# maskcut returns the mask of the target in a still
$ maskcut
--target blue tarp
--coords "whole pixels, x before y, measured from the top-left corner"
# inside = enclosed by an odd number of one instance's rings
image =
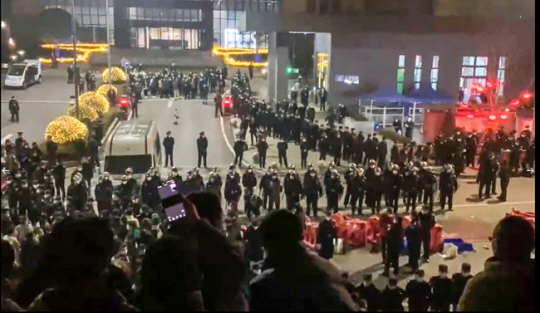
[[[407,97],[418,104],[439,103],[455,103],[457,99],[451,96],[443,95],[432,89],[431,86],[424,86],[414,90],[407,94]]]

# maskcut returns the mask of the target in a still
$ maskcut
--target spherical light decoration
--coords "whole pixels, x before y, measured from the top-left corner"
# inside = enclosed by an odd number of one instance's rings
[[[109,90],[113,90],[114,94],[117,95],[118,93],[118,92],[117,88],[109,84],[104,84],[100,86],[99,86],[95,92],[95,93],[100,94],[106,97],[107,97]]]
[[[87,104],[79,104],[79,120],[84,120],[86,119],[90,121],[94,121],[98,118],[98,114],[95,109]],[[71,104],[68,110],[68,115],[72,117],[76,117],[76,106],[73,104]]]
[[[111,76],[112,82],[110,82],[114,84],[119,83],[123,83],[127,81],[127,76],[125,72],[121,69],[117,67],[112,67],[111,69],[112,71]],[[102,75],[103,81],[104,83],[108,84],[109,82],[109,72],[108,68],[106,69],[105,69]]]
[[[101,94],[93,92],[87,92],[79,96],[79,102],[80,106],[82,104],[87,105],[94,109],[97,113],[106,113],[109,109],[110,107],[109,102],[107,98]]]
[[[61,116],[49,123],[45,131],[45,138],[52,137],[52,141],[58,144],[64,144],[75,141],[81,139],[85,139],[88,133],[87,126],[83,123],[75,118],[70,116]]]

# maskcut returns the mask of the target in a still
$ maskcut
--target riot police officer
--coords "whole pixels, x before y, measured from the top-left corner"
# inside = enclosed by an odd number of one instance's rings
[[[313,216],[317,216],[318,206],[318,200],[321,195],[322,197],[322,192],[323,192],[322,188],[321,183],[317,175],[317,173],[314,169],[310,163],[310,169],[305,173],[303,182],[305,197],[306,195],[306,207],[307,205],[306,214],[310,217],[310,209]]]
[[[416,208],[417,199],[418,195],[418,191],[420,188],[420,178],[418,175],[418,167],[413,167],[406,171],[403,180],[404,181],[403,185],[404,197],[406,210],[407,214],[412,206],[412,211],[414,212]]]
[[[242,177],[242,184],[244,188],[244,193],[245,205],[249,201],[251,197],[254,193],[254,189],[257,185],[257,179],[253,171],[253,167],[249,164],[248,168]]]
[[[286,199],[286,206],[287,210],[292,210],[294,206],[300,202],[300,198],[303,193],[302,188],[301,182],[295,169],[294,165],[290,165],[289,170],[284,179],[284,188]]]
[[[176,167],[172,167],[171,170],[171,172],[169,174],[169,178],[170,180],[174,180],[177,186],[181,184],[182,184],[183,180],[181,175],[178,173],[178,169]]]
[[[399,172],[399,165],[393,165],[392,171],[389,177],[388,187],[390,207],[392,207],[394,211],[394,214],[397,214],[399,195],[402,187],[403,177]]]
[[[111,206],[112,196],[114,189],[112,182],[110,180],[108,172],[104,172],[95,188],[94,192],[97,203],[98,210],[99,212],[106,211],[111,211]]]
[[[347,206],[351,197],[352,192],[351,187],[351,179],[357,174],[356,165],[355,163],[351,163],[349,168],[345,174],[346,190],[344,200],[344,207],[348,207]]]
[[[309,146],[306,138],[304,137],[301,142],[300,145],[301,166],[301,168],[307,168],[307,159],[309,150]]]
[[[443,166],[443,170],[440,174],[439,183],[440,196],[441,210],[445,211],[444,210],[446,203],[448,203],[448,210],[452,212],[453,196],[454,192],[457,190],[458,186],[456,177],[452,170],[452,166],[448,163]]]
[[[327,203],[327,212],[331,212],[329,211],[333,209],[333,213],[337,213],[339,209],[339,198],[343,191],[343,187],[339,177],[337,170],[332,170],[328,183],[326,187]]]
[[[362,208],[364,199],[365,189],[365,181],[364,172],[363,168],[359,168],[353,172],[350,178],[350,188],[351,198],[350,202],[352,210],[352,215],[354,215],[356,211],[356,206],[358,202],[358,214],[362,214]],[[349,182],[347,185],[347,190],[349,193]]]
[[[227,204],[233,212],[238,212],[238,202],[240,198],[242,191],[239,182],[234,176],[239,174],[235,172],[229,172],[226,179],[225,188],[225,199]]]
[[[281,184],[277,175],[277,171],[276,170],[272,170],[271,175],[271,177],[268,183],[268,192],[269,196],[268,201],[268,209],[269,211],[273,209],[275,206],[275,210],[280,208],[280,197],[283,187]]]

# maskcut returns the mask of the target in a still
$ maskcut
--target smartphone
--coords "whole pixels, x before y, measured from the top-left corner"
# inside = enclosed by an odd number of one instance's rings
[[[164,209],[166,215],[169,222],[172,222],[182,218],[186,218],[186,211],[183,203],[179,203],[177,204],[172,206]]]
[[[174,180],[169,180],[162,185],[158,187],[158,193],[162,201],[169,198],[179,194],[178,190],[178,186]]]

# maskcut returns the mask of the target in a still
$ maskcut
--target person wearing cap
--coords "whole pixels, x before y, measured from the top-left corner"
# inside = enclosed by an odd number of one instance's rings
[[[199,137],[196,142],[197,142],[198,157],[197,160],[197,167],[201,167],[201,158],[203,163],[205,168],[207,168],[207,160],[206,162],[207,156],[208,141],[207,139],[204,132],[199,132]],[[171,164],[172,166],[172,161]]]
[[[330,145],[329,140],[326,133],[322,133],[321,137],[318,142],[318,148],[320,155],[319,160],[327,161],[326,160],[326,156],[328,153]]]
[[[452,280],[448,276],[448,266],[445,264],[439,264],[438,269],[438,275],[431,278],[429,282],[432,289],[432,294],[431,307],[432,311],[443,312],[448,312],[450,309],[450,305],[452,302],[452,296],[453,284]]]
[[[166,136],[163,140],[163,144],[165,152],[165,167],[168,167],[169,161],[170,159],[170,165],[174,167],[173,160],[173,156],[174,146],[175,142],[173,137],[171,135],[171,131],[167,131]]]
[[[15,97],[16,96],[12,96],[10,100],[8,105],[11,116],[11,122],[19,122],[19,111],[20,109],[19,104]]]
[[[409,311],[414,312],[427,312],[429,308],[430,304],[431,294],[431,287],[428,282],[425,281],[424,274],[424,270],[419,269],[415,271],[414,277],[407,283],[405,290],[405,295],[408,299],[408,307]]]
[[[535,312],[536,291],[535,286],[536,281],[535,268],[536,263],[532,254],[535,248],[535,226],[521,216],[506,216],[496,225],[490,238],[493,256],[487,259],[482,270],[471,278],[466,285],[458,304],[458,311],[472,311],[485,312],[489,311],[512,312]]]

